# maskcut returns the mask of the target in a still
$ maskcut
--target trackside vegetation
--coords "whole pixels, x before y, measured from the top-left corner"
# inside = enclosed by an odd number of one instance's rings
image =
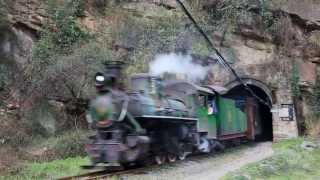
[[[296,139],[284,140],[273,144],[274,154],[270,157],[261,161],[247,165],[236,171],[232,172],[221,178],[224,180],[296,180],[305,179],[303,180],[316,179],[320,178],[320,147],[308,150],[302,147],[303,142],[312,142],[312,140],[305,138],[298,138]],[[76,156],[76,157],[46,162],[30,162],[19,168],[12,170],[10,174],[2,177],[0,175],[0,180],[9,179],[9,180],[32,179],[58,179],[56,178],[81,174],[87,172],[81,169],[80,166],[90,164],[89,159],[85,157]],[[180,179],[184,177],[178,173],[176,177],[167,177],[170,179]],[[225,155],[230,153],[228,149],[227,151],[219,155],[219,157],[223,157]],[[220,160],[214,157],[214,164],[220,161]],[[239,149],[237,150],[232,150],[231,153],[237,153]],[[159,167],[159,171],[164,170],[165,167]],[[112,177],[116,179],[118,177]]]
[[[88,159],[84,157],[76,157],[74,158],[69,158],[62,160],[55,160],[50,162],[36,163],[32,163],[28,164],[22,168],[21,169],[17,169],[9,175],[0,177],[0,180],[12,180],[33,179],[54,179],[80,174],[85,172],[85,170],[81,169],[80,165],[86,165],[89,163],[89,159]]]
[[[274,155],[266,159],[256,163],[250,164],[244,167],[239,170],[230,173],[222,179],[225,180],[251,180],[255,179],[262,180],[299,180],[318,179],[320,176],[320,149],[318,148],[307,150],[301,146],[304,141],[311,141],[303,138],[299,138],[297,139],[286,140],[273,144]]]

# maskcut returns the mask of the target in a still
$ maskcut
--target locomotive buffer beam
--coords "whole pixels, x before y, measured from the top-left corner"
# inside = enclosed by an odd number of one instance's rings
[[[150,120],[167,121],[180,123],[183,122],[197,122],[198,120],[198,118],[190,118],[182,117],[166,116],[157,116],[147,115],[143,115],[145,116],[136,117],[136,119],[146,120]]]

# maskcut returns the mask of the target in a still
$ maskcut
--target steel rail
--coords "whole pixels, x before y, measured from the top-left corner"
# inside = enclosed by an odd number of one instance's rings
[[[111,169],[99,170],[78,175],[59,178],[58,180],[90,180],[107,179],[114,176],[129,175],[146,174],[154,167],[158,167],[159,165],[154,164],[147,166],[141,167],[124,170],[125,169]],[[219,155],[224,154],[230,151],[230,150],[245,147],[249,147],[253,145],[259,144],[260,143],[252,142],[246,142],[239,146],[231,146],[230,144],[225,147],[220,151],[215,151],[208,154],[194,154],[189,157],[185,160],[175,162],[171,164],[173,164],[181,162],[200,162],[206,158]],[[170,164],[172,163],[165,163],[167,164],[163,164],[163,165]]]
[[[88,180],[101,179],[105,179],[109,177],[122,175],[129,174],[140,174],[143,172],[145,172],[145,168],[147,167],[140,167],[142,168],[127,169],[129,170],[117,169],[118,170],[112,169],[98,170],[96,171],[85,173],[79,175],[63,177],[58,179],[59,180]]]
[[[111,173],[106,171],[107,170],[99,170],[97,171],[84,173],[79,175],[70,176],[59,178],[57,179],[60,180],[73,180],[84,179],[88,179],[89,177],[93,177],[98,176],[109,173]]]

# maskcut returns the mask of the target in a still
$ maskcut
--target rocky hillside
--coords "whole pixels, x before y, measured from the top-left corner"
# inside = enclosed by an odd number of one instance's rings
[[[126,74],[148,71],[148,63],[158,54],[174,52],[187,52],[197,59],[214,59],[212,52],[174,0],[64,0],[49,0],[45,1],[35,0],[1,0],[0,37],[0,114],[0,120],[21,121],[29,128],[26,133],[34,132],[48,134],[54,134],[71,127],[86,125],[83,119],[87,100],[93,93],[91,78],[94,73],[101,68],[101,62],[111,60],[121,60],[128,63]],[[317,70],[320,59],[320,2],[315,0],[186,0],[184,2],[213,41],[215,45],[224,55],[241,76],[254,78],[263,82],[270,88],[278,104],[292,102],[298,103],[297,117],[303,122],[314,110],[316,102],[312,101],[318,94],[313,92],[317,84]],[[215,65],[206,81],[213,84],[225,84],[233,80],[232,76],[219,65]],[[5,141],[10,141],[10,136],[4,136]],[[9,116],[10,112],[15,113],[14,117]]]

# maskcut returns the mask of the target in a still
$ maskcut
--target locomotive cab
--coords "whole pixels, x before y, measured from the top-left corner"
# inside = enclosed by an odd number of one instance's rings
[[[131,82],[131,88],[130,97],[129,110],[133,116],[137,117],[150,116],[176,116],[187,117],[189,114],[185,103],[183,99],[174,99],[170,97],[170,95],[163,93],[164,85],[162,80],[158,77],[147,74],[137,74],[132,77]]]
[[[206,136],[206,138],[212,139],[216,139],[217,137],[217,116],[218,110],[217,103],[216,105],[218,95],[212,92],[204,91],[199,91],[198,97],[196,103],[197,101],[197,114],[199,118],[198,125],[198,131]]]
[[[160,77],[150,75],[141,73],[142,74],[139,74],[133,75],[130,81],[130,87],[131,91],[133,91],[142,93],[150,95],[158,96],[160,91],[159,91],[161,87],[161,81]]]

